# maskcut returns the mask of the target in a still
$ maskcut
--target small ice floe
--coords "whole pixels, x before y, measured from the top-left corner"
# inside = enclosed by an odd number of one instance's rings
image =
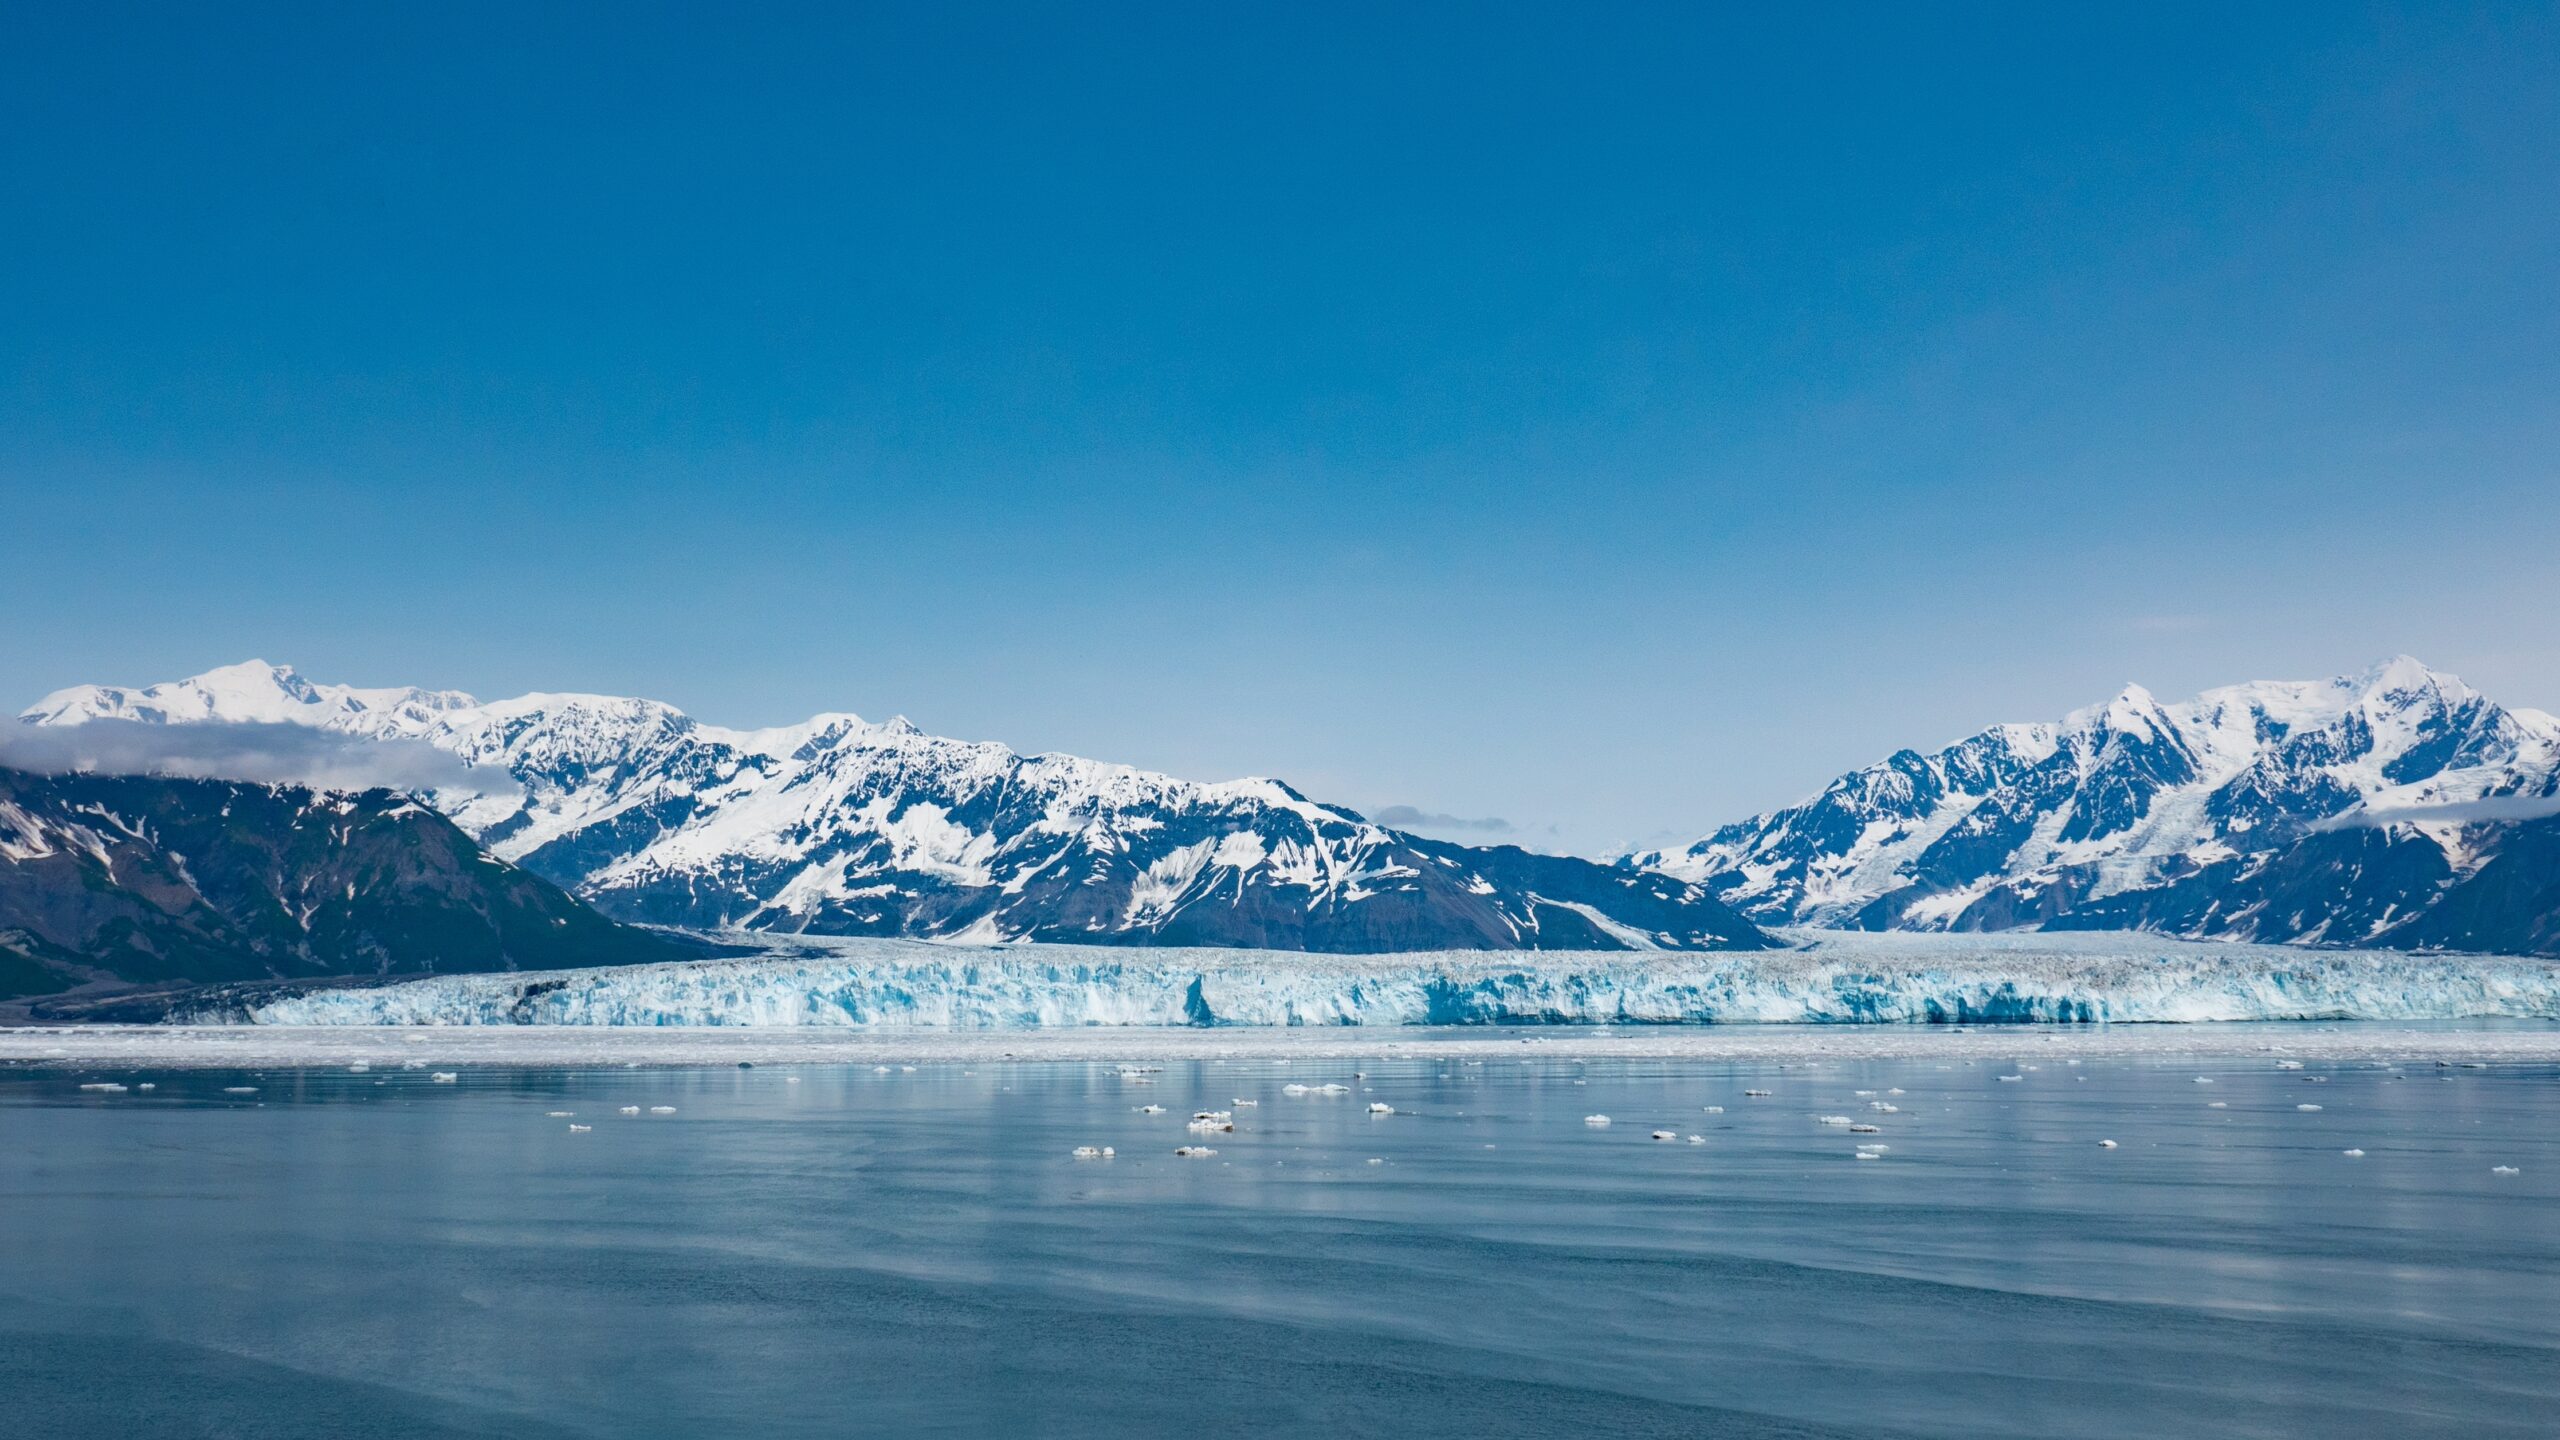
[[[1072,1152],[1073,1158],[1080,1160],[1093,1160],[1103,1158],[1104,1153],[1101,1148],[1090,1145],[1077,1146]]]
[[[1383,1157],[1370,1157],[1364,1162],[1368,1165],[1375,1166],[1382,1166],[1385,1162]]]
[[[2022,1082],[2024,1077],[2022,1074],[2004,1074],[1995,1078],[2004,1083],[2011,1083]]]
[[[1604,1114],[1592,1114],[1584,1117],[1583,1123],[1592,1127],[1605,1127],[1611,1124],[1611,1118]]]
[[[1766,1089],[1745,1089],[1743,1093],[1748,1098],[1766,1098],[1772,1095],[1773,1091]]]
[[[2098,1142],[2100,1148],[2112,1150],[2113,1149],[2119,1148],[2118,1142],[2112,1139],[2103,1139]]]
[[[1235,1128],[1227,1112],[1201,1112],[1188,1121],[1186,1129],[1195,1134],[1232,1133]]]
[[[363,1061],[354,1061],[347,1066],[347,1070],[351,1073],[364,1073],[370,1070],[370,1063]]]
[[[222,1093],[237,1095],[258,1094],[258,1087],[252,1086],[233,1086],[231,1087],[223,1087]]]
[[[2193,1083],[2201,1085],[2208,1085],[2216,1083],[2213,1077],[2201,1076],[2194,1077]]]
[[[1883,1157],[1880,1153],[1861,1149],[1853,1152],[1853,1159],[1861,1161],[1870,1161],[1879,1160]]]
[[[795,1076],[788,1076],[784,1078],[784,1083],[794,1085],[801,1083],[801,1077]]]
[[[2520,1168],[2507,1165],[2492,1166],[2492,1174],[2510,1176],[2520,1174]]]
[[[1182,1146],[1175,1149],[1174,1153],[1177,1157],[1194,1159],[1214,1157],[1218,1152],[1213,1148],[1197,1146]]]
[[[1658,1142],[1667,1142],[1674,1141],[1679,1138],[1676,1132],[1671,1130],[1656,1130],[1651,1133],[1651,1138]]]
[[[2291,1071],[2298,1071],[2304,1069],[2304,1062],[2296,1060],[2277,1060],[2274,1065],[2278,1070]]]
[[[1848,1127],[1851,1133],[1876,1134],[1881,1133],[1881,1127],[1871,1124],[1853,1124]]]
[[[875,1065],[873,1073],[883,1075],[891,1073],[891,1067],[884,1065]]]
[[[1386,1116],[1396,1114],[1395,1108],[1391,1105],[1383,1102],[1371,1102],[1367,1108],[1367,1113],[1376,1116]]]
[[[147,1092],[156,1090],[156,1084],[151,1082],[144,1082],[139,1084],[135,1088],[140,1091]]]
[[[401,1068],[405,1071],[422,1069],[426,1067],[427,1062],[415,1058],[411,1058],[403,1061]]]
[[[1325,1095],[1340,1095],[1350,1093],[1350,1087],[1339,1083],[1328,1083],[1315,1087],[1314,1093]]]
[[[641,1107],[635,1105],[626,1105],[619,1108],[618,1113],[628,1116],[642,1114]]]
[[[2208,1102],[2208,1108],[2221,1109],[2228,1109],[2228,1102],[2216,1101]]]
[[[1290,1097],[1302,1097],[1310,1093],[1310,1087],[1301,1083],[1290,1083],[1282,1087],[1282,1095]]]
[[[103,1093],[127,1093],[128,1087],[120,1083],[108,1082],[82,1083],[78,1088],[83,1091]]]
[[[432,1083],[445,1084],[458,1083],[458,1072],[431,1072],[430,1079]]]
[[[1817,1123],[1828,1126],[1850,1126],[1853,1122],[1852,1117],[1845,1115],[1825,1115],[1817,1117]]]
[[[1860,1098],[1872,1097],[1876,1095],[1877,1091],[1870,1089],[1853,1090],[1853,1096]]]
[[[552,1118],[570,1118],[576,1112],[566,1111],[551,1111],[546,1113],[547,1117]]]
[[[2296,1106],[2297,1111],[2306,1112],[2316,1112],[2322,1109],[2321,1105],[2313,1103],[2303,1103]]]
[[[1165,1107],[1159,1104],[1150,1104],[1132,1108],[1138,1113],[1152,1115],[1165,1113]]]
[[[582,1125],[573,1123],[568,1126],[569,1133],[586,1133],[591,1132],[592,1127],[588,1125]]]
[[[2367,1152],[2360,1148],[2348,1148],[2341,1152],[2343,1156],[2350,1158],[2363,1158]]]
[[[1907,1092],[1899,1087],[1894,1087],[1886,1089],[1885,1094],[1889,1096],[1901,1096]]]
[[[1235,1108],[1253,1108],[1258,1107],[1258,1101],[1253,1099],[1237,1098],[1230,1101]]]
[[[1717,1105],[1708,1105],[1703,1108],[1703,1113],[1712,1114],[1720,1114],[1725,1113],[1724,1107]]]
[[[1880,1155],[1888,1152],[1890,1147],[1882,1143],[1869,1142],[1856,1145],[1857,1153]]]
[[[1899,1113],[1899,1107],[1888,1102],[1874,1101],[1870,1103],[1870,1110],[1880,1113]]]
[[[665,1105],[649,1106],[649,1113],[659,1115],[666,1115],[678,1113],[676,1107]]]

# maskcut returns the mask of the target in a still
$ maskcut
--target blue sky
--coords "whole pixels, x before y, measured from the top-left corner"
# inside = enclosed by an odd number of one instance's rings
[[[0,470],[11,704],[78,680],[153,681],[257,654],[346,682],[646,693],[737,725],[837,708],[1207,777],[1270,772],[1340,802],[1511,820],[1523,842],[1585,849],[1701,831],[1896,748],[2076,707],[2136,679],[2165,694],[2416,653],[2519,705],[2560,703],[2560,20],[2551,6],[1838,7],[1805,16],[1700,6],[813,7],[736,16],[645,6],[7,6],[0,60]]]

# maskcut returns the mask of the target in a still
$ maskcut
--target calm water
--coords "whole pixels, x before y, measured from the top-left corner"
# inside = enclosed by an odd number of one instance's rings
[[[723,1070],[468,1071],[453,1085],[419,1072],[0,1072],[0,1433],[53,1436],[669,1436],[1371,1434],[2118,1436],[2553,1435],[2560,1421],[2560,1079],[2549,1069],[2038,1061],[2034,1065],[1374,1062],[1178,1064],[1142,1083],[1082,1064]],[[1194,1141],[1182,1121],[1241,1097],[1236,1133]],[[1288,1082],[1355,1084],[1344,1097],[1284,1098]],[[157,1088],[101,1097],[74,1087],[101,1078]],[[1817,1123],[1826,1113],[1880,1125],[1874,1136]],[[1116,1160],[1072,1160],[1077,1144],[1115,1146]]]

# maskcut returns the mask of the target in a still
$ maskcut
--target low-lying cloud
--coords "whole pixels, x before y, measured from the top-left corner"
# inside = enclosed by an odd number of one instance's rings
[[[1508,835],[1518,833],[1518,828],[1507,820],[1497,817],[1470,818],[1424,811],[1410,805],[1397,804],[1384,807],[1371,813],[1368,817],[1375,823],[1393,828],[1434,832],[1454,832]]]
[[[2405,821],[2432,823],[2517,822],[2560,815],[2560,794],[2548,795],[2503,795],[2432,805],[2352,809],[2317,828],[2374,827]]]
[[[285,723],[214,723],[171,725],[104,719],[69,726],[0,725],[0,767],[50,774],[79,773],[165,776],[293,785],[336,790],[386,788],[406,792],[438,791],[511,796],[522,789],[504,770],[471,768],[451,754],[415,740],[374,740]]]

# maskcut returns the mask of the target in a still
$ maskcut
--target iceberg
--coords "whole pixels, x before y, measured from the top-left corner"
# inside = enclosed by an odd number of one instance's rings
[[[318,1026],[430,1025],[1036,1028],[1776,1024],[1951,1024],[2560,1018],[2560,961],[2178,941],[2145,935],[1963,935],[1794,931],[1789,950],[1727,953],[1465,952],[1356,957],[1222,949],[1120,949],[1039,945],[968,947],[890,940],[769,940],[753,955],[715,960],[576,970],[443,976],[364,987],[234,991],[170,1016],[175,1022]]]

